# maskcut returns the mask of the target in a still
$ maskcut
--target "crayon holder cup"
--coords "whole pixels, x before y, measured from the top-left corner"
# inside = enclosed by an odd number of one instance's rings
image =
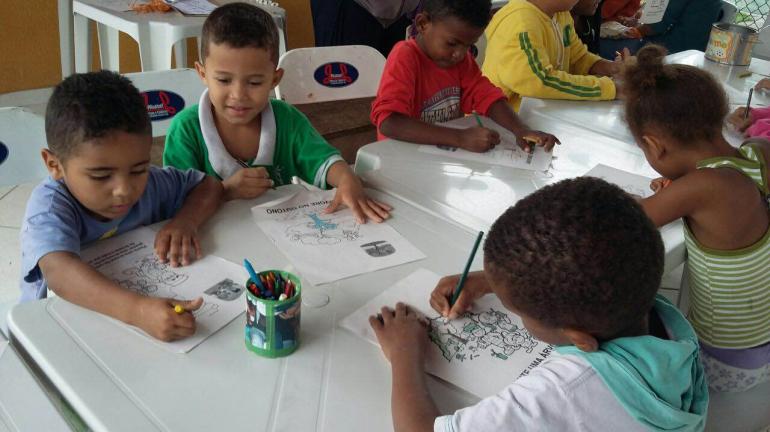
[[[268,284],[260,281],[266,290],[262,291],[257,287],[254,291],[249,288],[253,281],[250,277],[246,282],[246,290],[247,310],[245,332],[245,344],[248,349],[261,356],[271,358],[275,358],[287,356],[296,350],[299,344],[300,328],[301,284],[298,277],[288,272],[277,270],[259,272],[258,276],[269,278],[270,273],[281,280],[277,283],[273,280]],[[278,286],[282,286],[285,292],[287,281],[291,281],[292,290],[285,300],[278,300]],[[276,299],[270,299],[271,293]]]

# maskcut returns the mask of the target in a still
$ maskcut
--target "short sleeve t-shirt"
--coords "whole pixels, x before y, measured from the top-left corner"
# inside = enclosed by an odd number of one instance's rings
[[[338,150],[331,146],[312,126],[306,116],[294,107],[282,101],[271,100],[269,106],[262,114],[262,130],[257,157],[248,165],[265,167],[276,186],[291,183],[292,177],[296,176],[309,183],[321,188],[326,188],[326,176],[331,165],[343,160]],[[171,166],[181,169],[197,169],[223,180],[236,172],[240,167],[235,159],[225,149],[213,120],[208,92],[204,91],[199,104],[185,109],[175,116],[168,130],[163,158],[164,165]]]
[[[441,123],[461,117],[474,111],[486,115],[491,105],[498,100],[505,98],[503,92],[484,77],[470,52],[457,64],[448,68],[441,68],[422,51],[414,38],[396,44],[387,59],[381,79],[376,98],[372,105],[371,120],[379,128],[381,123],[393,113],[399,113],[411,118],[419,119],[427,123]],[[378,139],[384,139],[382,135],[378,133]]]
[[[195,170],[182,171],[174,168],[160,168],[151,166],[145,191],[137,202],[124,217],[107,221],[102,221],[96,218],[72,196],[63,181],[56,181],[49,177],[38,185],[33,191],[28,201],[21,233],[21,302],[47,296],[47,284],[38,265],[40,259],[51,252],[64,251],[79,254],[83,245],[173,217],[182,206],[189,192],[203,180],[205,174]]]
[[[481,432],[530,430],[553,431],[580,430],[639,432],[648,430],[642,424],[629,415],[593,368],[588,363],[573,355],[551,356],[528,375],[520,378],[497,394],[482,400],[475,405],[457,411],[453,414],[439,417],[434,422],[434,432],[457,432],[466,431]]]

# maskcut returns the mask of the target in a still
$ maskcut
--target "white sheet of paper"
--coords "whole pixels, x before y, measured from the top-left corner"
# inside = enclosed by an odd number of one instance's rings
[[[651,178],[644,176],[635,174],[601,164],[598,164],[583,176],[598,177],[618,186],[622,189],[630,194],[644,198],[654,195],[650,187]]]
[[[195,335],[182,340],[166,343],[153,338],[140,329],[126,325],[169,350],[179,353],[188,352],[207,338],[230,322],[245,310],[244,291],[244,284],[248,276],[242,267],[216,256],[205,256],[188,266],[173,268],[158,261],[153,248],[156,233],[148,228],[139,228],[114,238],[96,242],[81,254],[83,260],[91,265],[103,274],[125,288],[147,296],[191,300],[201,296],[205,302],[195,313],[197,328]]]
[[[553,156],[552,152],[547,152],[540,146],[535,146],[534,152],[530,154],[521,149],[517,144],[515,135],[486,117],[481,119],[483,126],[495,130],[500,134],[501,143],[491,150],[484,153],[476,153],[454,147],[425,145],[419,146],[419,151],[452,158],[495,165],[500,165],[527,170],[544,171],[548,169]],[[441,124],[441,126],[459,129],[466,129],[477,125],[474,116],[467,116],[450,124]]]
[[[144,4],[148,2],[140,0],[101,0],[98,4],[98,6],[117,12],[131,11],[131,5],[136,3],[137,4]]]
[[[534,339],[525,329],[519,317],[504,308],[496,296],[488,295],[477,301],[472,310],[460,318],[448,322],[430,307],[429,298],[440,277],[429,270],[419,269],[391,287],[352,314],[340,321],[340,325],[372,343],[377,344],[377,339],[368,321],[369,316],[378,314],[382,306],[394,307],[397,302],[404,302],[423,314],[431,323],[431,339],[426,362],[426,371],[480,397],[495,394],[521,376],[528,374],[531,370],[552,354],[552,346]]]
[[[305,191],[297,194],[289,200],[273,206],[257,206],[252,208],[257,225],[292,262],[302,276],[315,285],[326,283],[422,259],[424,255],[386,222],[378,224],[371,222],[361,225],[357,223],[350,209],[345,209],[329,214],[322,213],[332,200],[336,191]]]
[[[640,19],[640,24],[652,24],[660,22],[662,19],[668,6],[669,0],[646,0],[642,8],[642,15]]]
[[[0,341],[0,358],[1,358],[9,343],[8,341]]]
[[[217,6],[206,0],[178,0],[172,1],[166,0],[166,3],[170,5],[175,9],[185,15],[194,16],[202,16],[209,15]]]

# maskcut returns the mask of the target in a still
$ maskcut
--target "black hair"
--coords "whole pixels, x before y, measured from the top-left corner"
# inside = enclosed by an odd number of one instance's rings
[[[663,244],[658,231],[635,199],[618,187],[598,178],[582,177],[563,181],[546,187],[524,198],[498,218],[490,230],[484,247],[486,271],[503,302],[512,305],[517,311],[555,328],[569,328],[588,332],[600,339],[609,339],[639,322],[649,312],[660,284],[663,268]]]
[[[727,97],[723,88],[711,74],[694,66],[674,64],[664,64],[665,48],[657,45],[648,45],[637,51],[635,63],[626,67],[623,74],[623,91],[625,95],[625,118],[632,133],[638,140],[651,127],[655,127],[680,143],[685,144],[696,141],[712,141],[721,135],[723,121],[729,110]]]
[[[433,20],[438,20],[449,17],[455,17],[476,28],[484,29],[488,24],[491,18],[491,0],[425,0],[422,9]]]
[[[201,39],[201,58],[205,61],[209,53],[209,44],[225,44],[233,48],[253,47],[266,49],[270,53],[271,59],[277,67],[278,62],[279,44],[278,31],[272,17],[269,13],[255,5],[244,3],[229,3],[217,8],[208,16],[203,25]]]
[[[60,159],[65,160],[73,153],[80,144],[91,139],[102,137],[113,131],[121,131],[134,134],[151,135],[152,130],[144,99],[130,80],[114,72],[104,70],[96,72],[74,74],[68,77],[56,86],[46,108],[45,121],[46,140],[50,151]]]

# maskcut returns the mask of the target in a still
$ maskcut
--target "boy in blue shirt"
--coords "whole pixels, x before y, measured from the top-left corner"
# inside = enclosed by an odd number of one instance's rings
[[[459,276],[444,277],[431,295],[431,306],[451,320],[469,309],[475,299],[488,294],[497,295],[506,308],[519,315],[533,337],[556,346],[557,353],[497,394],[449,415],[441,416],[426,387],[423,369],[428,342],[426,327],[412,310],[400,302],[394,311],[384,306],[381,315],[369,320],[391,365],[393,377],[392,402],[394,426],[397,431],[508,431],[512,430],[701,431],[705,424],[708,395],[695,332],[678,309],[657,294],[663,268],[663,246],[660,235],[641,207],[630,195],[602,180],[588,177],[566,180],[533,193],[503,214],[490,229],[484,248],[484,270],[470,274],[454,306],[448,305]]]
[[[164,164],[181,169],[197,169],[222,180],[226,199],[249,199],[257,197],[273,186],[289,184],[294,176],[320,188],[334,187],[338,190],[327,212],[333,212],[342,204],[349,207],[361,224],[368,218],[379,223],[388,217],[390,207],[367,197],[360,181],[334,147],[327,143],[299,110],[280,100],[270,99],[270,91],[277,86],[284,73],[278,66],[278,31],[270,14],[254,5],[242,3],[230,3],[218,8],[209,15],[204,24],[201,37],[201,62],[196,64],[196,69],[207,88],[201,96],[199,104],[189,107],[176,115],[168,130],[163,158]]]
[[[45,123],[48,148],[42,151],[42,157],[51,176],[34,189],[28,202],[21,233],[22,267],[21,302],[46,297],[49,288],[66,300],[139,327],[154,337],[166,341],[188,337],[196,331],[193,313],[175,313],[174,306],[179,304],[189,311],[199,308],[203,300],[185,301],[146,297],[122,288],[82,260],[79,255],[82,246],[145,225],[172,218],[156,235],[155,252],[161,262],[169,262],[172,266],[186,265],[201,255],[196,229],[218,209],[223,192],[222,183],[195,170],[161,169],[150,165],[151,126],[142,96],[129,80],[113,72],[103,71],[70,76],[56,87],[47,106]]]

